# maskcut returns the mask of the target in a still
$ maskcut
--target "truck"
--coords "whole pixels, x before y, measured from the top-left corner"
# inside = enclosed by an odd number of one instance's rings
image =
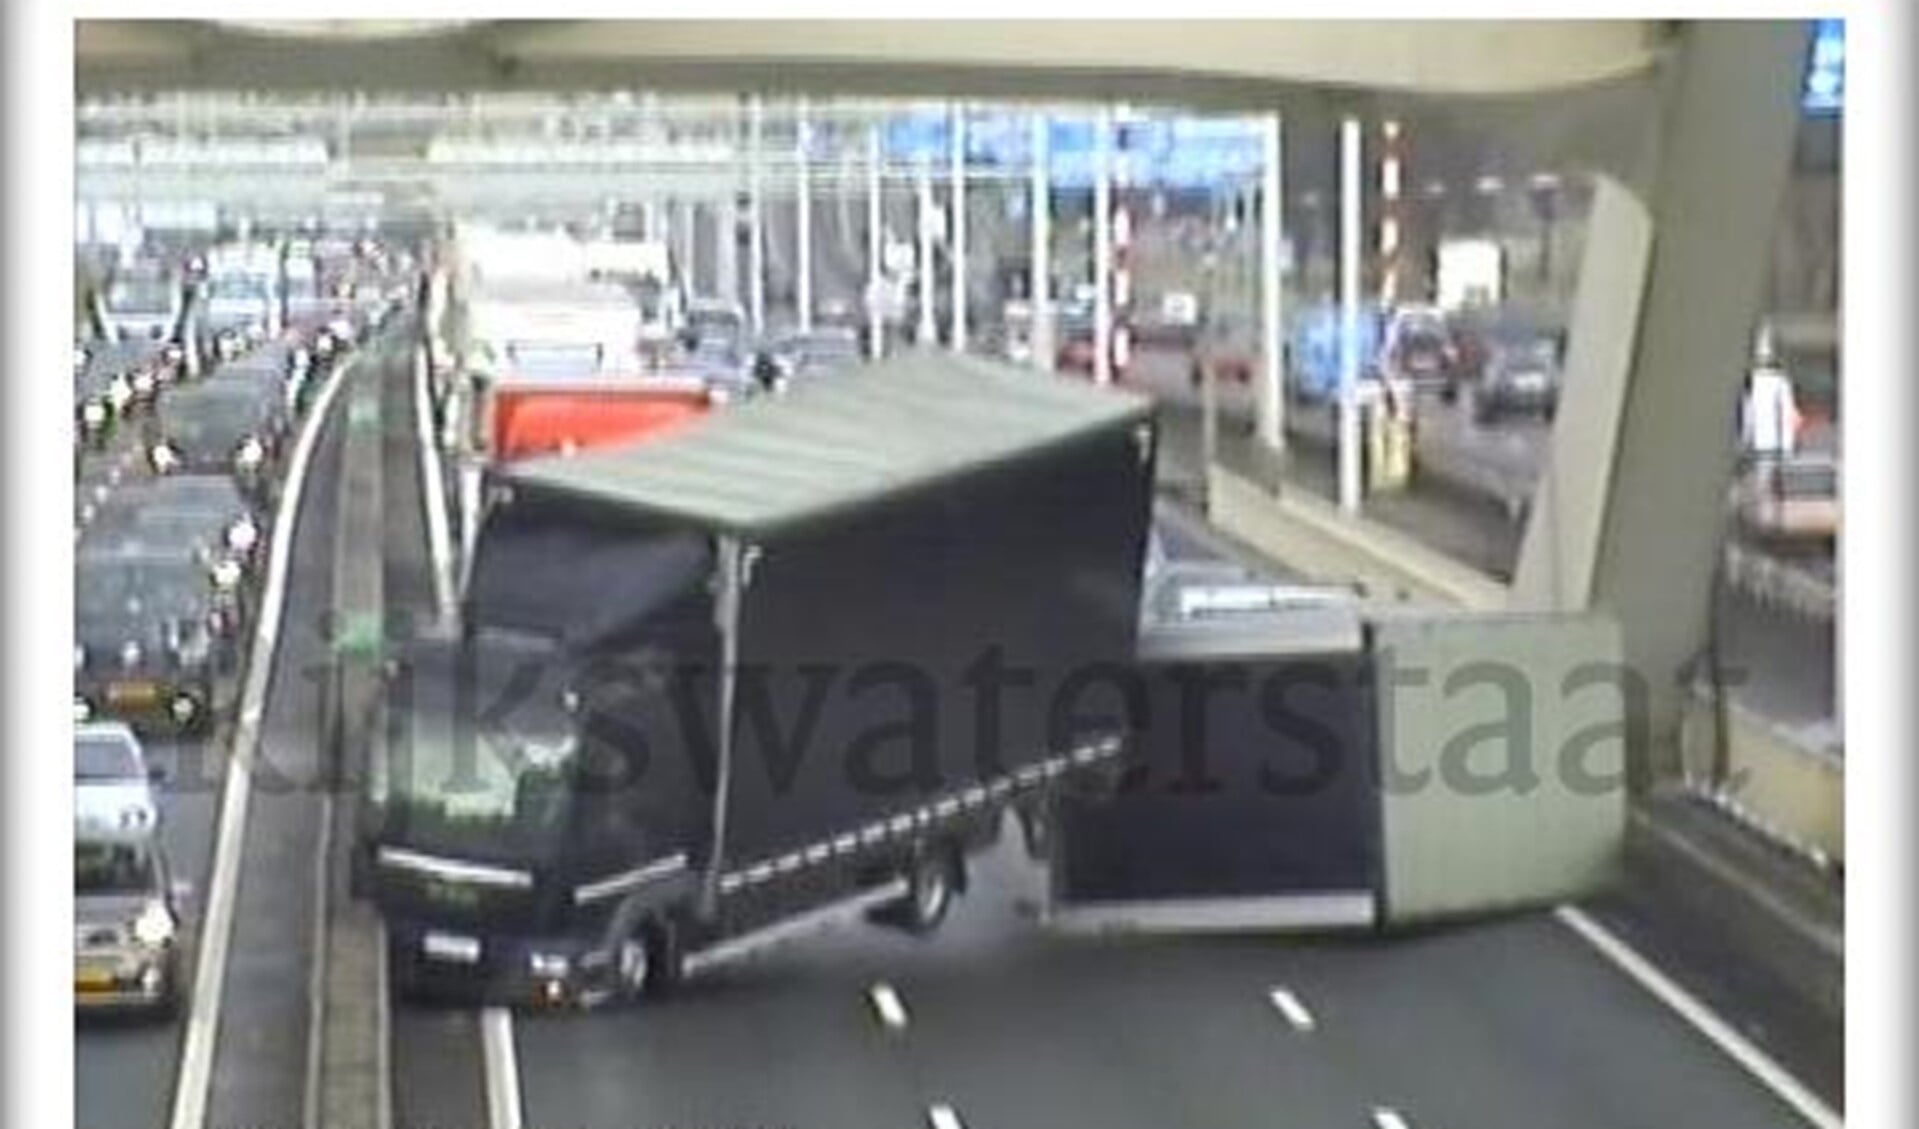
[[[1435,251],[1436,305],[1449,313],[1470,307],[1497,306],[1503,299],[1504,259],[1503,250],[1497,241],[1489,238],[1442,239]]]
[[[620,282],[628,288],[641,313],[639,340],[642,350],[654,356],[661,356],[672,347],[684,319],[683,296],[675,281],[671,254],[665,242],[660,240],[624,240],[605,239],[586,242],[582,248],[589,279]]]
[[[667,992],[681,980],[818,925],[860,916],[917,934],[935,929],[966,885],[968,860],[996,840],[1005,815],[1035,808],[1119,758],[1125,726],[1113,676],[1134,652],[1156,447],[1150,402],[1134,395],[973,358],[915,353],[743,405],[647,442],[506,464],[488,475],[486,509],[454,631],[419,635],[394,647],[370,733],[353,873],[385,919],[396,990],[557,1008]]]

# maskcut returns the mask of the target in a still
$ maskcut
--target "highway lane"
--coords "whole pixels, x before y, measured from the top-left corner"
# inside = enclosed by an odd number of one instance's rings
[[[1389,937],[1062,940],[1038,932],[1030,919],[1038,879],[1008,834],[975,874],[974,889],[939,936],[920,941],[862,925],[814,938],[695,982],[666,1004],[517,1019],[514,1046],[526,1124],[601,1129],[682,1125],[893,1126],[928,1123],[932,1106],[949,1105],[965,1125],[1130,1126],[1365,1125],[1379,1107],[1399,1111],[1411,1125],[1618,1127],[1680,1124],[1748,1129],[1799,1124],[1776,1098],[1546,914]],[[903,1029],[883,1025],[868,993],[879,982],[894,989],[907,1017]],[[1311,1024],[1303,1030],[1272,1001],[1284,989]]]
[[[172,1093],[180,1046],[180,1024],[137,1017],[84,1017],[75,1022],[75,1123],[87,1129],[147,1129],[163,1120]],[[208,876],[218,795],[224,777],[228,729],[224,724],[206,738],[144,737],[147,759],[166,774],[159,791],[163,840],[176,879],[190,885],[192,893],[184,908],[183,952],[193,952],[198,938],[194,926]],[[138,441],[140,420],[134,419],[117,428],[102,451],[84,453],[76,474],[76,504],[108,505],[116,488],[146,475]],[[225,678],[215,692],[223,702],[232,698],[232,680]],[[190,978],[191,961],[181,966]]]

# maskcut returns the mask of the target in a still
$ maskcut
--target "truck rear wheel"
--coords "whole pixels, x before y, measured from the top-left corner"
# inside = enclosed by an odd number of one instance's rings
[[[877,917],[879,921],[915,935],[926,935],[935,931],[944,920],[960,887],[962,860],[957,851],[946,845],[932,845],[916,855],[906,871],[908,890],[900,900],[887,906]]]

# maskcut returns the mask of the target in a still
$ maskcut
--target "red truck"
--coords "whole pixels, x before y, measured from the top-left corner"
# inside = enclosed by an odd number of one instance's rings
[[[711,407],[707,390],[702,382],[661,377],[621,378],[595,374],[584,378],[507,377],[492,386],[485,398],[486,451],[494,462],[512,461],[535,455],[570,451],[608,445],[677,428],[703,415]]]

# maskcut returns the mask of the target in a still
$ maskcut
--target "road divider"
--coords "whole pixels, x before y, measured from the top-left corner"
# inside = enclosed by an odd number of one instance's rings
[[[503,1006],[483,1009],[480,1015],[487,1129],[523,1129],[523,1116],[511,1011]]]
[[[1273,989],[1270,993],[1269,997],[1273,1005],[1295,1030],[1304,1033],[1316,1030],[1316,1020],[1294,992],[1283,987]]]
[[[904,1030],[908,1023],[908,1014],[899,993],[889,984],[882,982],[874,985],[868,990],[868,998],[881,1024],[887,1029],[895,1032]]]
[[[330,373],[296,439],[275,518],[267,572],[223,789],[205,913],[201,923],[199,950],[169,1122],[170,1129],[204,1129],[223,988],[231,939],[252,774],[283,621],[293,541],[313,453],[340,387],[357,364],[358,356],[347,358]]]

